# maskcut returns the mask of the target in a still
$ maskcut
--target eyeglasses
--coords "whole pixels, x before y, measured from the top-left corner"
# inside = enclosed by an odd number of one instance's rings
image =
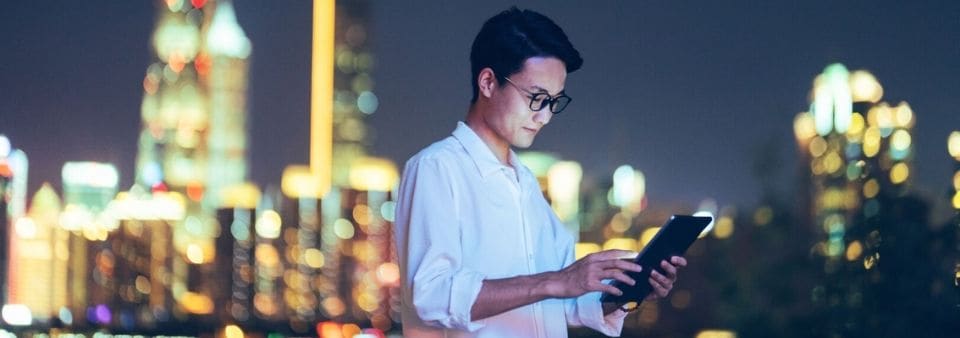
[[[529,95],[530,103],[529,108],[533,111],[539,111],[548,106],[550,107],[550,111],[554,114],[560,114],[572,100],[572,98],[562,93],[554,97],[553,97],[546,93],[541,92],[539,93],[535,93],[522,88],[508,78],[504,77],[505,80],[519,90],[524,92]]]

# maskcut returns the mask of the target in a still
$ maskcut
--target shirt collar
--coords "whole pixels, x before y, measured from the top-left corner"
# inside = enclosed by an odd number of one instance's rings
[[[493,153],[493,152],[481,138],[468,126],[464,122],[460,121],[452,134],[461,144],[475,164],[482,177],[486,178],[489,174],[507,167],[500,162]],[[523,167],[513,149],[509,150],[508,161],[515,168],[519,168]]]

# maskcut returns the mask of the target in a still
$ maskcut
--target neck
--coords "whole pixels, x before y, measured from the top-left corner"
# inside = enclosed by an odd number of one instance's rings
[[[493,153],[498,160],[504,165],[511,166],[509,162],[509,157],[510,145],[501,138],[497,136],[496,132],[488,125],[480,111],[479,103],[474,103],[470,108],[466,117],[465,123],[474,131]]]

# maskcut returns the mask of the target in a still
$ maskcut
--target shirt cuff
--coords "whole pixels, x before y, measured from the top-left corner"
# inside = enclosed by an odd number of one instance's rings
[[[466,270],[461,270],[461,272],[454,275],[452,279],[450,297],[450,315],[454,322],[459,327],[468,331],[475,331],[485,326],[480,323],[472,321],[471,314],[472,308],[476,301],[482,286],[485,276],[477,272]]]
[[[627,313],[618,309],[608,315],[604,316],[602,305],[600,301],[601,292],[592,292],[583,295],[577,298],[577,304],[581,321],[584,325],[608,336],[615,337],[620,336],[625,318]]]

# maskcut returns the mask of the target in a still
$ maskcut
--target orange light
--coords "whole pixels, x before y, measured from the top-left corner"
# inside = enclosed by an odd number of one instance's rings
[[[333,322],[321,322],[317,324],[317,331],[320,338],[342,338],[340,324]]]
[[[211,61],[209,56],[205,53],[199,53],[194,62],[194,67],[197,71],[198,74],[202,77],[206,76],[209,72],[211,67]]]
[[[204,191],[204,187],[198,182],[192,182],[187,184],[186,191],[188,198],[193,201],[199,202],[203,197]]]
[[[362,333],[362,331],[358,325],[350,323],[351,324],[344,324],[342,327],[342,334],[344,338],[351,337],[353,337],[361,333]]]

